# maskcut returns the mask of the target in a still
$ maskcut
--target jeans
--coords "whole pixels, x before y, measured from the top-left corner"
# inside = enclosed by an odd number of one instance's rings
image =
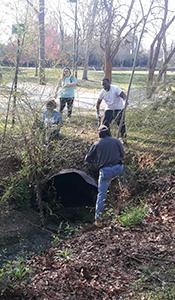
[[[110,167],[104,167],[99,170],[98,189],[97,199],[96,203],[95,220],[100,218],[100,216],[104,208],[105,200],[108,188],[112,180],[113,179],[118,175],[122,174],[123,172],[124,167],[122,164],[118,164]]]

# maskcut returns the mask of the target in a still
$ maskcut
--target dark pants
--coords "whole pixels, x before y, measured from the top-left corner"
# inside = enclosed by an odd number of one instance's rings
[[[122,111],[124,110],[106,110],[103,117],[102,124],[108,126],[106,127],[110,128],[110,125],[113,119],[114,121],[114,118],[116,122],[118,126],[119,126],[122,115]],[[125,121],[124,118],[122,123],[121,130],[121,137],[126,137],[126,128]]]
[[[74,98],[60,98],[60,112],[62,113],[67,103],[67,116],[70,117],[71,117],[72,111],[73,106]]]

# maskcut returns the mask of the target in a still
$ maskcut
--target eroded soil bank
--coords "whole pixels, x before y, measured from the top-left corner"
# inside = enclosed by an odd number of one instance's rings
[[[32,210],[24,212],[25,211],[18,211],[11,207],[7,203],[3,205],[1,203],[0,218],[0,266],[2,266],[6,261],[18,259],[20,257],[25,257],[33,254],[34,253],[39,253],[44,250],[48,248],[51,243],[52,232],[48,230],[42,228],[40,222],[38,213]]]

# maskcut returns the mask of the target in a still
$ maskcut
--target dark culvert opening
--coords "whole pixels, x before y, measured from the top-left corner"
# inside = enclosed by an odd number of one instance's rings
[[[76,221],[76,219],[81,219],[80,214],[79,216],[80,211],[84,208],[93,208],[95,207],[97,192],[97,185],[94,179],[82,171],[74,169],[66,169],[50,177],[44,186],[42,192],[42,198],[48,207],[52,215],[56,214],[65,216],[69,219]]]

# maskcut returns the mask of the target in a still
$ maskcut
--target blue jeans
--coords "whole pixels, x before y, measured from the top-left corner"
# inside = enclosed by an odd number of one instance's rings
[[[124,167],[122,164],[118,164],[111,167],[104,167],[99,170],[98,188],[98,192],[96,204],[95,219],[101,218],[100,217],[100,216],[104,208],[104,205],[107,192],[109,186],[112,180],[113,179],[118,175],[122,174],[123,172]]]

